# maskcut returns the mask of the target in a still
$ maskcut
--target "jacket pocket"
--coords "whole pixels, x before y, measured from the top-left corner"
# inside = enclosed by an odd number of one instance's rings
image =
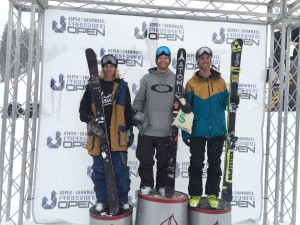
[[[92,150],[94,149],[95,137],[95,135],[87,135],[87,142],[86,146],[87,150],[91,151]]]
[[[118,129],[118,144],[121,146],[127,146],[126,130],[126,127],[122,125],[120,125]]]

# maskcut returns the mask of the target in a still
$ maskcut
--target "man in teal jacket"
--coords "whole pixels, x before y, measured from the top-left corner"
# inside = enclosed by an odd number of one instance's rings
[[[200,198],[203,192],[202,182],[202,178],[206,148],[207,148],[207,161],[208,165],[207,174],[207,179],[205,187],[205,193],[208,198],[208,203],[211,208],[218,208],[219,204],[220,181],[222,173],[221,166],[221,158],[226,132],[225,110],[228,104],[228,92],[226,84],[224,80],[219,72],[211,68],[212,56],[212,50],[207,47],[201,47],[196,53],[196,60],[199,67],[199,71],[195,72],[192,77],[187,83],[185,89],[185,97],[192,107],[194,118],[191,135],[183,130],[182,137],[186,145],[190,146],[190,154],[191,152],[189,171],[189,184],[188,189],[190,197],[189,203],[191,207],[197,207],[200,203]]]

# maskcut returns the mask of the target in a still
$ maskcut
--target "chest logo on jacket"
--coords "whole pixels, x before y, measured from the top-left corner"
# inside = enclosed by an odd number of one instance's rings
[[[164,93],[173,92],[173,87],[169,85],[161,84],[157,84],[152,86],[151,85],[151,90],[161,93]]]

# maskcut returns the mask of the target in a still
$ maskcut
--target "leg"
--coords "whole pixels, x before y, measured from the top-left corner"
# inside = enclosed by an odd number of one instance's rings
[[[92,169],[93,169],[92,176],[92,180],[94,184],[94,190],[96,194],[96,196],[97,202],[101,202],[105,204],[107,204],[107,193],[106,184],[104,167],[103,163],[103,159],[100,154],[100,156],[93,156],[93,162]]]
[[[127,151],[121,152],[116,152],[112,151],[111,154],[114,171],[119,199],[120,202],[128,202],[128,194],[130,189],[130,185],[131,181],[129,177],[129,168],[127,165]]]
[[[167,174],[168,160],[168,154],[169,144],[170,140],[169,137],[156,137],[155,139],[156,155],[157,163],[156,182],[156,190],[159,190],[160,187],[164,187]]]
[[[203,137],[195,137],[191,138],[190,152],[191,154],[190,158],[189,175],[189,182],[188,191],[190,196],[201,196],[203,191],[202,182],[202,177],[204,165],[204,159],[205,151],[206,139]]]
[[[218,197],[219,196],[220,188],[220,184],[222,172],[221,165],[221,158],[224,142],[224,137],[218,136],[220,137],[215,137],[211,138],[208,142],[207,151],[208,159],[207,180],[206,184],[205,193],[208,195],[213,194],[217,196]]]
[[[138,137],[138,141],[136,153],[136,156],[140,163],[139,165],[138,172],[141,179],[140,189],[141,187],[148,186],[152,188],[153,188],[154,184],[153,174],[154,158],[153,160],[154,152],[154,145],[152,137],[150,136],[140,135],[139,133]]]

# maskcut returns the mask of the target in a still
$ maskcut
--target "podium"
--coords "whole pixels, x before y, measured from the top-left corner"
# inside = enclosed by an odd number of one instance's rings
[[[184,193],[175,191],[172,198],[168,198],[162,197],[159,193],[152,191],[148,195],[144,195],[139,192],[138,195],[138,199],[136,215],[136,225],[147,225],[151,224],[168,225],[178,225],[176,224],[184,225],[188,225],[188,195]]]
[[[219,209],[212,209],[209,207],[207,197],[201,197],[200,206],[196,207],[189,207],[189,225],[205,225],[210,224],[227,225],[231,225],[231,207],[230,203],[220,199]]]
[[[95,210],[95,206],[94,206],[89,209],[90,216],[89,225],[132,225],[132,215],[133,209],[131,205],[129,210],[124,210],[120,209],[119,213],[116,215],[101,215],[101,213]]]

